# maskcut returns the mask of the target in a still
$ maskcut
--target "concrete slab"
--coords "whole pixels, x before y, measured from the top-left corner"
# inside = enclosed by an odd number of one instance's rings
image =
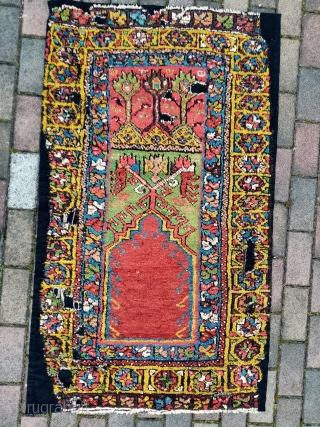
[[[316,121],[320,121],[320,85],[318,84],[320,80],[320,69],[300,68],[298,95],[298,99],[297,110],[298,110],[297,117],[300,120]]]
[[[0,382],[19,382],[22,380],[23,360],[24,348],[25,332],[25,328],[11,327],[6,327],[2,326],[0,329],[0,342],[6,345],[2,345],[2,349],[0,353]]]
[[[0,61],[6,62],[10,62],[14,63],[17,61],[18,51],[19,23],[20,11],[18,8],[8,7],[0,7],[0,47],[1,45],[0,54]]]
[[[18,91],[32,94],[41,95],[43,88],[44,62],[45,42],[44,39],[22,38],[20,60],[20,67],[18,87]]]
[[[28,292],[29,288],[30,272],[29,270],[13,269],[5,268],[3,272],[2,283],[2,292],[0,310],[0,323],[19,324],[23,325],[26,324],[26,314],[28,302]]]
[[[11,158],[10,177],[10,181],[8,195],[8,208],[25,209],[34,209],[37,205],[37,192],[38,180],[39,158],[39,154],[23,153],[12,153]]]
[[[12,120],[12,112],[14,92],[14,85],[16,73],[16,67],[12,65],[0,64],[0,91],[1,95],[0,100],[0,120]]]
[[[49,14],[49,10],[48,6],[47,1],[43,0],[24,0],[23,13],[23,18],[22,33],[27,35],[44,36],[46,35],[46,24]]]
[[[10,385],[2,385],[0,388],[0,405],[1,423],[1,427],[17,427],[19,409],[19,405],[20,395],[21,390],[20,386]]]
[[[4,257],[5,265],[17,267],[28,267],[32,259],[31,251],[34,225],[34,213],[31,211],[8,210],[8,219],[5,246],[5,255]]]
[[[14,131],[14,148],[18,150],[24,151],[39,152],[41,124],[41,97],[23,96],[17,96],[16,117]]]
[[[0,181],[0,230],[3,230],[5,224],[6,208],[7,188],[7,181],[1,180]]]

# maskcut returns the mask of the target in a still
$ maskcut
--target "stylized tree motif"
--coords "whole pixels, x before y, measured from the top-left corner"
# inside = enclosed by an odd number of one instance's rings
[[[186,199],[192,204],[197,203],[197,192],[199,185],[195,183],[200,178],[195,175],[195,164],[191,162],[191,160],[187,157],[180,157],[176,159],[172,165],[172,173],[176,172],[177,170],[181,170],[181,183],[180,188],[181,196]]]
[[[144,86],[145,90],[151,94],[154,100],[154,118],[156,123],[159,123],[160,115],[160,96],[164,94],[168,90],[169,86],[168,79],[159,71],[152,70],[151,75],[147,77],[147,78],[144,82]]]
[[[126,187],[127,181],[127,171],[130,170],[139,173],[140,169],[140,165],[135,156],[131,155],[123,155],[117,163],[117,168],[112,174],[112,194],[116,195],[120,192]]]
[[[181,105],[180,109],[181,119],[181,124],[184,125],[186,124],[186,118],[187,120],[186,113],[187,105],[190,100],[198,94],[191,92],[191,87],[196,81],[195,77],[190,74],[192,73],[183,73],[181,70],[179,74],[172,82],[172,90],[180,95],[181,99]]]
[[[117,79],[119,80],[114,81],[113,84],[114,90],[122,96],[126,102],[126,122],[131,122],[131,102],[132,98],[140,89],[140,83],[136,76],[134,76],[132,72],[127,74],[122,71],[122,76]]]
[[[144,169],[145,173],[150,172],[152,172],[153,176],[151,178],[152,182],[156,183],[161,179],[158,174],[163,171],[164,175],[168,173],[168,160],[163,158],[162,156],[150,156],[150,158],[149,159],[145,159],[145,164]]]

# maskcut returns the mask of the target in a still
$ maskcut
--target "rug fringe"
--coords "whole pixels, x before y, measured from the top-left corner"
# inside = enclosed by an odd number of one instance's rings
[[[82,408],[80,409],[73,409],[65,411],[80,414],[106,414],[111,413],[132,414],[136,414],[141,413],[150,414],[150,419],[153,415],[164,414],[162,415],[175,414],[197,414],[224,413],[257,413],[259,412],[257,408],[251,408],[229,409],[207,410],[185,410],[181,409],[167,410],[156,410],[148,409],[150,410],[135,408],[131,409],[111,408],[100,410],[102,409],[88,408]]]
[[[206,6],[164,6],[163,8],[158,11],[160,12],[163,10],[172,10],[181,9],[181,11],[194,10],[209,10],[215,12],[233,13],[236,14],[251,15],[258,16],[261,14],[258,12],[246,12],[237,10],[229,9],[217,9]],[[119,5],[108,5],[104,4],[94,3],[92,7],[99,7],[107,9],[107,8],[128,9],[136,9],[147,10],[145,9],[144,9],[143,5],[127,5],[123,4]]]

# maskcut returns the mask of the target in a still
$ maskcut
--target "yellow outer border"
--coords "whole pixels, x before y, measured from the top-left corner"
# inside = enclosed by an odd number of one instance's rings
[[[251,174],[241,173],[234,174],[234,156],[240,157],[241,153],[235,153],[232,149],[235,133],[244,134],[251,133],[246,130],[235,130],[236,122],[234,112],[253,113],[238,107],[236,100],[251,93],[241,92],[241,97],[237,96],[236,86],[237,80],[251,74],[233,70],[237,60],[236,56],[245,57],[250,57],[250,54],[244,52],[241,47],[244,41],[252,39],[252,37],[239,34],[205,30],[195,30],[183,29],[191,35],[192,43],[178,50],[187,52],[193,50],[218,54],[222,52],[207,44],[207,36],[222,34],[230,43],[230,48],[224,54],[231,58],[232,90],[231,96],[232,102],[231,111],[230,154],[230,177],[228,218],[231,218],[234,192],[235,187],[238,191],[239,198],[246,194],[234,180],[239,181],[239,177],[249,176]],[[87,55],[88,50],[133,50],[137,48],[127,39],[136,29],[114,30],[117,35],[116,40],[107,47],[103,48],[96,46],[85,48],[79,44],[72,47],[83,60],[79,82],[59,84],[52,82],[51,66],[66,66],[57,58],[56,51],[61,47],[50,43],[50,50],[45,71],[45,86],[53,87],[66,86],[71,87],[80,86],[81,106],[77,119],[79,124],[75,126],[58,126],[48,122],[46,113],[44,114],[42,124],[43,132],[48,135],[54,129],[70,128],[79,132],[80,146],[72,148],[68,146],[68,150],[81,151],[83,146],[85,119],[85,94],[84,90]],[[234,327],[230,328],[230,320],[232,316],[232,294],[245,294],[246,291],[237,286],[234,290],[233,277],[239,269],[231,265],[235,249],[245,250],[245,246],[240,242],[234,246],[234,234],[229,227],[228,236],[228,294],[226,336],[226,342],[224,354],[224,367],[197,368],[199,372],[204,369],[224,373],[224,393],[240,393],[257,392],[257,387],[239,387],[233,381],[233,367],[244,365],[235,355],[233,351],[235,338],[239,343],[242,338],[234,335]],[[161,50],[166,49],[170,50],[175,49],[165,38],[171,29],[145,29],[144,31],[151,34],[151,42],[142,48],[144,49]],[[64,190],[72,196],[72,206],[79,205],[81,190],[81,178],[78,174],[76,189],[65,188]],[[61,261],[60,265],[70,265],[74,268],[71,272],[70,282],[73,283],[75,279],[75,244],[77,239],[78,229],[75,225],[74,230],[72,253],[74,257],[72,261]],[[262,327],[259,333],[253,339],[261,344],[261,350],[260,357],[263,357],[265,338],[265,327],[268,320],[268,315],[263,313]],[[72,341],[73,330],[72,326],[73,312],[61,310],[60,315],[69,314],[69,334],[52,334],[48,336],[55,336]],[[80,34],[84,47],[88,38],[94,46],[91,36],[102,30],[84,29],[72,29]],[[55,381],[55,393],[63,392],[66,394],[85,393],[73,386],[67,391],[62,388],[59,382]],[[69,354],[62,354],[62,359],[73,372],[77,370],[72,366],[71,349]],[[57,28],[69,28],[69,26],[53,24],[50,29],[50,36],[52,41]],[[254,73],[262,78],[267,88],[269,73],[267,68],[264,72]],[[268,226],[259,226],[255,228],[264,236],[268,236]],[[267,295],[270,291],[264,284],[256,293],[262,295]],[[248,365],[259,367],[259,356],[256,356]],[[264,136],[271,135],[269,131],[262,130],[254,133]],[[270,189],[267,183],[263,195],[270,196]],[[43,93],[44,97],[43,106],[45,112],[47,90],[46,88]],[[262,111],[262,115],[269,125],[268,112]],[[265,205],[260,207],[256,212],[263,213],[267,204],[265,197]],[[268,245],[260,243],[258,247],[264,250],[268,250]],[[268,165],[267,157],[262,154],[260,158]],[[104,386],[99,390],[95,390],[94,394],[106,391]],[[188,394],[185,387],[178,394]],[[266,273],[263,273],[263,283],[266,283]],[[186,373],[194,368],[182,368]],[[233,356],[235,360],[229,361],[229,353]],[[160,369],[155,366],[149,366],[148,369]],[[266,59],[265,53],[261,53],[260,57]],[[98,369],[102,376],[106,371]],[[42,328],[42,332],[45,338],[47,334]],[[82,163],[82,156],[80,156],[80,170]],[[243,318],[243,315],[236,314],[236,317]],[[51,187],[51,195],[56,191]],[[44,282],[43,289],[49,287]],[[149,389],[144,389],[144,393],[149,393]],[[55,106],[59,103],[54,102],[50,104]],[[64,149],[55,145],[55,149]],[[47,309],[47,315],[53,312]],[[255,36],[255,40],[263,40]],[[263,94],[268,99],[268,93]],[[211,390],[207,395],[213,395]],[[270,174],[263,174],[265,178]],[[116,368],[116,364],[109,366]],[[228,368],[231,367],[231,375]],[[47,362],[52,360],[48,357]],[[177,369],[172,367],[166,369]],[[233,382],[232,387],[228,386]],[[63,284],[59,287],[64,288]]]

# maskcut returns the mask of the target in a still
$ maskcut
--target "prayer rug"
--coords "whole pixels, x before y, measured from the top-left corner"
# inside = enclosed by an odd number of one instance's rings
[[[280,19],[277,15],[244,14],[200,8],[143,8],[136,6],[109,6],[94,4],[49,2],[50,13],[45,55],[38,234],[28,382],[27,413],[34,413],[43,405],[50,405],[50,410],[68,410],[106,412],[114,410],[133,411],[157,411],[264,410],[266,390],[270,294],[270,258],[277,109]]]

